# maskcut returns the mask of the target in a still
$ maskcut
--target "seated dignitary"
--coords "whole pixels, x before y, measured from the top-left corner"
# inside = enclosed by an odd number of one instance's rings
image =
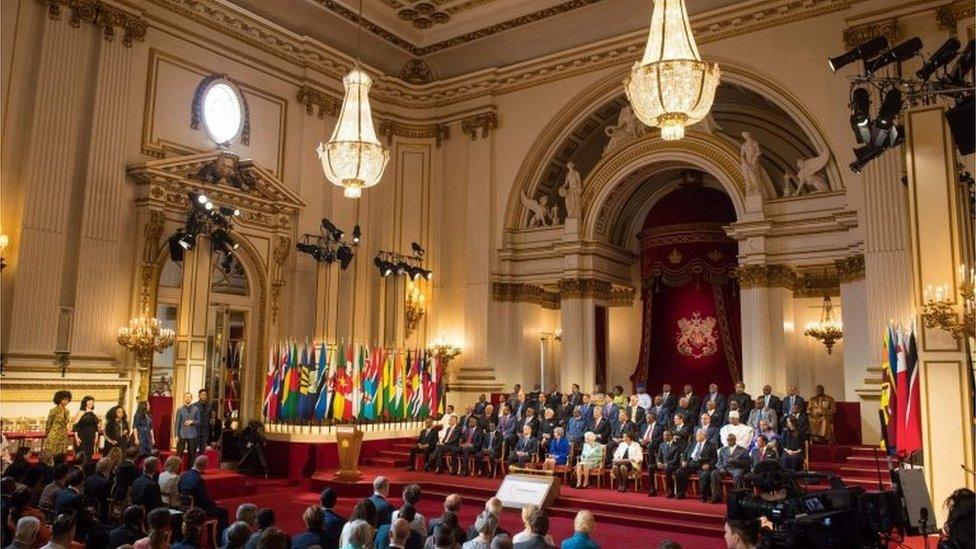
[[[438,440],[438,430],[434,428],[433,419],[429,417],[424,420],[424,427],[418,437],[417,442],[410,448],[409,465],[407,470],[412,471],[416,470],[416,456],[418,453],[424,458],[425,470],[429,469],[428,465],[430,456],[437,444]]]
[[[697,473],[699,477],[699,497],[704,502],[710,489],[708,478],[716,462],[716,449],[713,443],[707,439],[706,431],[700,428],[696,433],[695,441],[689,445],[682,459],[681,466],[675,471],[676,499],[685,499],[688,480],[693,473]]]

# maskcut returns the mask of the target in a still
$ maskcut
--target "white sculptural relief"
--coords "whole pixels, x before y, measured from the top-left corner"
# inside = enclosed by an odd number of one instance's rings
[[[813,193],[831,191],[830,186],[826,179],[817,174],[828,164],[830,152],[824,152],[814,158],[797,160],[797,171],[795,175],[788,173],[784,175],[784,194],[794,196]]]
[[[581,177],[578,171],[576,170],[573,162],[567,162],[567,173],[564,180],[564,184],[560,187],[558,192],[561,197],[563,197],[567,214],[567,218],[573,218],[577,219],[581,217]]]
[[[607,127],[603,130],[609,139],[604,149],[603,156],[609,152],[625,142],[636,138],[645,133],[646,127],[636,118],[630,105],[624,105],[619,112],[616,125]]]
[[[544,194],[537,200],[530,198],[522,190],[520,197],[523,206],[530,211],[530,215],[528,223],[528,227],[543,227],[551,225],[550,214],[548,206],[548,197]]]
[[[740,169],[745,180],[746,194],[751,195],[760,194],[766,198],[776,198],[778,194],[769,175],[761,164],[762,151],[758,142],[752,137],[750,132],[742,132],[743,141],[740,146]]]

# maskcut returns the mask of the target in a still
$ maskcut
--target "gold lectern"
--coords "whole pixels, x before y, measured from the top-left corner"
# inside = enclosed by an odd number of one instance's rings
[[[344,482],[355,482],[360,480],[362,476],[358,468],[358,464],[363,436],[363,432],[354,426],[339,426],[336,431],[339,462],[339,468],[335,475],[335,479]]]

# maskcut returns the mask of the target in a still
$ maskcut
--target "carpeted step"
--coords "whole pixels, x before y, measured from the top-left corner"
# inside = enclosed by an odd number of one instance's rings
[[[380,467],[405,467],[408,462],[408,458],[388,457],[378,456],[366,460],[368,464]]]
[[[593,514],[598,524],[612,524],[697,535],[712,536],[722,535],[724,530],[722,524],[714,524],[700,521],[688,520],[653,518],[639,515],[610,512],[600,508],[588,508]],[[579,508],[552,506],[546,510],[552,516],[572,518],[579,512]]]
[[[403,459],[405,463],[409,459],[409,455],[410,455],[408,451],[386,450],[381,450],[376,453],[380,457]]]

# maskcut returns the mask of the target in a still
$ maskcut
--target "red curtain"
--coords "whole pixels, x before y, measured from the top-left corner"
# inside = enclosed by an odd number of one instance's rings
[[[725,207],[726,196],[714,197],[715,190],[705,189],[703,196],[693,196],[700,191],[681,191],[681,208],[669,203],[666,215],[655,216],[656,207],[650,212],[640,235],[641,249],[643,315],[641,348],[636,369],[631,378],[635,385],[644,383],[653,395],[665,381],[675,386],[675,391],[688,382],[699,393],[705,392],[709,383],[717,383],[722,391],[731,391],[735,381],[741,379],[741,338],[738,286],[733,274],[737,264],[737,243],[725,235],[722,226],[735,218],[730,203]],[[690,222],[681,222],[682,212],[689,212]],[[711,212],[717,212],[716,219],[703,219]],[[664,219],[666,224],[654,223]]]

